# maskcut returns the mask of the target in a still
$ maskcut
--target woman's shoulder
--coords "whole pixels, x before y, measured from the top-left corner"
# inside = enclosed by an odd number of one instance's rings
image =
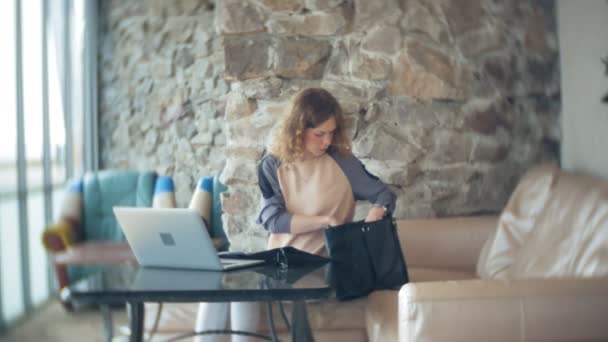
[[[281,162],[281,160],[276,156],[272,154],[268,154],[261,159],[258,165],[258,170],[261,171],[268,172],[274,170],[275,170],[280,166]]]
[[[277,184],[277,169],[280,162],[279,158],[271,154],[270,154],[263,157],[260,161],[258,165],[258,181],[263,197],[267,199],[275,196],[275,187]]]
[[[340,152],[330,148],[327,152],[328,155],[332,158],[338,162],[345,163],[359,162],[359,159],[353,155],[351,151],[345,152]]]
[[[351,153],[343,154],[339,154],[333,151],[328,151],[328,153],[336,162],[347,176],[347,177],[360,179],[362,177],[363,173],[373,179],[377,180],[379,178],[368,171],[362,161],[353,154]]]

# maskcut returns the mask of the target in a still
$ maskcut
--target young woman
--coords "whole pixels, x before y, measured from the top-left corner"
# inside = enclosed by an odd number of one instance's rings
[[[275,138],[270,154],[261,161],[258,170],[259,184],[262,195],[262,205],[256,222],[262,224],[270,233],[268,248],[291,246],[315,254],[325,254],[323,232],[325,228],[353,221],[355,200],[366,200],[374,204],[367,215],[366,221],[380,220],[385,214],[393,212],[395,205],[395,196],[382,181],[367,171],[364,166],[351,152],[351,142],[346,132],[344,115],[338,101],[328,91],[318,88],[308,88],[296,94]]]
[[[363,165],[351,152],[351,142],[346,132],[344,115],[338,101],[328,91],[318,88],[310,88],[302,91],[294,96],[274,139],[270,154],[261,161],[258,168],[259,185],[262,195],[261,207],[257,220],[270,232],[268,248],[291,246],[310,253],[324,255],[325,251],[323,230],[328,227],[351,222],[354,216],[355,200],[367,200],[374,204],[367,215],[366,221],[380,220],[385,214],[394,212],[395,196],[382,181],[367,171]],[[254,331],[259,323],[260,309],[258,303],[230,303],[231,330]],[[197,331],[223,328],[228,315],[228,306],[224,303],[200,303],[196,326]],[[250,337],[234,335],[232,341],[253,341]],[[198,336],[195,341],[210,341],[218,338]]]

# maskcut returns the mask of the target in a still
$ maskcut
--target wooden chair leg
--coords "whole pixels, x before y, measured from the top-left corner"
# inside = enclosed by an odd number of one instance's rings
[[[65,310],[69,312],[73,312],[74,311],[74,307],[72,302],[68,300],[64,300],[61,298],[60,297],[60,302]]]
[[[65,264],[55,264],[56,275],[60,290],[68,286],[68,282],[67,267]],[[65,310],[69,311],[73,311],[74,308],[72,302],[67,299],[65,299],[60,296],[60,301]]]
[[[58,282],[60,290],[68,285],[68,283],[67,266],[64,264],[55,264],[55,268],[57,280]]]

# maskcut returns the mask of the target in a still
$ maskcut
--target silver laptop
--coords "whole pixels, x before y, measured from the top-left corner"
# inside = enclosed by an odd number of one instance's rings
[[[166,208],[116,207],[112,209],[139,264],[144,266],[195,269],[219,271],[247,267],[263,263],[263,260],[220,259],[208,233],[207,228],[198,212],[192,209]]]

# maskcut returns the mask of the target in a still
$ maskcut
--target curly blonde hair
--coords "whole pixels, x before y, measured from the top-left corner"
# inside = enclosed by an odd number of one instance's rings
[[[271,148],[271,153],[283,161],[290,162],[297,160],[303,157],[304,153],[304,135],[305,129],[317,127],[324,122],[333,117],[336,122],[336,127],[330,147],[331,150],[343,156],[351,155],[351,142],[349,137],[346,133],[345,124],[345,118],[341,106],[335,97],[325,89],[319,88],[308,88],[297,93],[292,99],[275,134]]]

